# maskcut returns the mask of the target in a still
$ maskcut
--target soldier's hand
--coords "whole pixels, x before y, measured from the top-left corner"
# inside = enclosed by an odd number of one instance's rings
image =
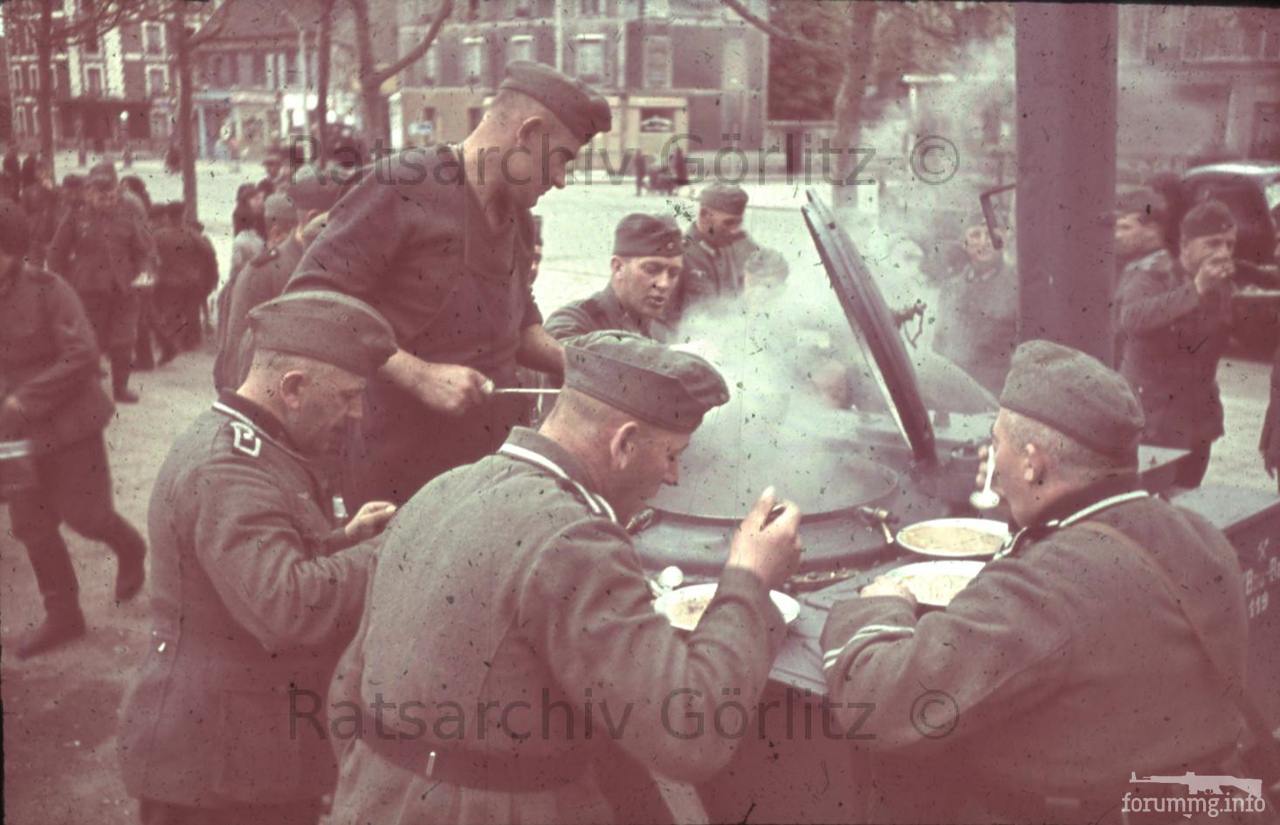
[[[771,589],[783,583],[799,559],[801,548],[798,538],[800,511],[793,502],[777,500],[774,490],[771,486],[765,491],[739,527],[731,542],[727,565],[748,570],[756,575]],[[781,512],[769,518],[775,507],[781,508]]]
[[[347,537],[354,542],[363,541],[379,534],[385,527],[397,510],[396,506],[390,502],[372,501],[364,504],[353,518],[345,525],[344,530]]]
[[[483,402],[492,388],[492,382],[480,371],[461,365],[427,363],[423,362],[413,385],[413,391],[422,403],[435,411],[459,417]]]
[[[1218,288],[1233,277],[1235,269],[1233,259],[1226,256],[1215,256],[1202,262],[1194,278],[1195,286],[1199,294],[1203,295]]]
[[[865,597],[880,596],[893,596],[908,600],[914,607],[916,599],[909,589],[898,580],[883,575],[878,577],[862,589],[861,596]]]

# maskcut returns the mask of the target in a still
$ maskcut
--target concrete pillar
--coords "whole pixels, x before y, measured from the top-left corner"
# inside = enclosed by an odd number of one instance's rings
[[[1016,4],[1017,168],[1017,256],[1020,279],[1020,339],[1047,338],[1083,350],[1108,363],[1111,359],[1111,293],[1114,271],[1112,211],[1114,206],[1117,121],[1117,10],[1114,5]]]

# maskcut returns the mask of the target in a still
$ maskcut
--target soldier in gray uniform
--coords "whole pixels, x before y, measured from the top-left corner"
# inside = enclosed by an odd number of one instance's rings
[[[582,83],[538,63],[514,61],[482,121],[461,145],[406,150],[385,160],[346,193],[295,272],[288,289],[328,288],[363,298],[383,313],[395,329],[399,349],[369,387],[368,414],[350,461],[349,502],[379,498],[403,502],[434,475],[492,452],[527,411],[521,398],[491,395],[492,388],[514,386],[517,364],[558,376],[563,370],[563,347],[546,333],[530,287],[533,223],[530,209],[549,189],[564,187],[566,165],[595,134],[610,130],[609,103]]]
[[[1164,198],[1153,190],[1143,187],[1122,192],[1117,197],[1114,232],[1115,276],[1112,286],[1112,295],[1118,294],[1125,270],[1133,263],[1166,248],[1167,236],[1165,225],[1168,218],[1168,208]],[[1124,337],[1119,318],[1119,302],[1114,304],[1113,328],[1115,333],[1113,355],[1113,366],[1118,366],[1123,360]]]
[[[1234,551],[1223,534],[1204,520],[1138,488],[1137,447],[1143,424],[1141,407],[1123,378],[1083,353],[1044,340],[1019,346],[1005,386],[993,434],[996,488],[1008,502],[1018,533],[945,609],[919,616],[911,592],[883,577],[865,588],[860,598],[835,605],[822,632],[825,674],[831,700],[860,702],[875,709],[864,745],[874,752],[873,801],[866,822],[1080,822],[1116,821],[1131,775],[1232,774],[1224,765],[1243,727],[1230,698],[1242,689],[1247,645],[1243,577]],[[843,726],[854,720],[846,710],[835,711]]]
[[[364,303],[336,293],[304,292],[281,297],[253,310],[249,318],[259,345],[247,380],[235,391],[228,390],[178,438],[157,476],[148,514],[153,553],[152,633],[141,670],[124,704],[119,742],[125,787],[140,800],[143,825],[300,825],[314,822],[336,775],[333,754],[327,744],[291,733],[291,712],[317,707],[334,665],[358,623],[376,547],[369,542],[395,511],[389,504],[369,504],[345,526],[330,510],[331,491],[315,462],[338,447],[344,427],[361,414],[363,385],[395,349],[388,323]]]
[[[99,349],[105,352],[110,359],[113,394],[116,402],[137,403],[138,395],[127,388],[139,310],[139,298],[132,282],[144,271],[154,271],[157,264],[155,251],[149,235],[130,209],[119,207],[116,172],[112,164],[103,162],[94,166],[89,172],[85,208],[70,212],[55,232],[47,253],[48,267],[68,280],[79,295],[97,336]]]
[[[1016,272],[1006,262],[1002,250],[996,248],[981,212],[969,216],[962,241],[967,261],[959,273],[940,284],[936,329],[933,341],[933,350],[953,363],[993,394],[998,393],[1008,370],[1013,352],[1017,345],[1019,287]]]
[[[146,546],[141,536],[113,507],[110,469],[103,434],[115,410],[100,385],[98,351],[93,330],[74,291],[56,274],[24,265],[23,257],[30,240],[27,223],[18,205],[5,201],[0,202],[0,442],[26,442],[34,478],[10,495],[8,503],[13,535],[26,549],[46,611],[45,621],[15,647],[20,659],[39,654],[84,635],[86,627],[78,599],[78,582],[69,552],[58,528],[62,522],[87,538],[107,544],[118,559],[115,599],[127,602],[143,588]]]
[[[759,247],[741,230],[748,198],[746,192],[734,184],[712,183],[699,192],[699,216],[686,232],[684,240],[684,276],[675,300],[667,315],[674,322],[689,308],[708,300],[739,295],[743,289],[745,263]]]
[[[564,823],[649,821],[625,798],[606,803],[604,789],[628,780],[613,773],[636,764],[683,782],[708,778],[727,763],[736,740],[697,728],[726,693],[753,708],[786,629],[768,595],[798,558],[798,510],[788,502],[776,522],[763,523],[775,500],[770,489],[760,498],[733,541],[716,594],[695,630],[685,637],[658,614],[625,524],[662,485],[677,482],[679,457],[706,412],[729,398],[723,379],[706,361],[630,333],[607,331],[585,335],[568,344],[565,390],[539,431],[516,429],[496,454],[436,478],[405,506],[388,532],[361,629],[339,666],[329,696],[336,713],[360,723],[332,731],[342,767],[331,823],[376,822],[381,825],[474,822]],[[618,747],[630,758],[620,764],[610,757]]]
[[[1187,488],[1199,487],[1208,466],[1212,443],[1223,434],[1223,410],[1215,372],[1230,338],[1236,228],[1230,210],[1217,200],[1195,206],[1183,218],[1180,228],[1180,252],[1176,258],[1163,249],[1128,266],[1118,296],[1120,324],[1127,340],[1120,372],[1130,381],[1143,405],[1146,418],[1145,443],[1191,450],[1191,456],[1180,464],[1176,483]]]
[[[609,285],[588,298],[572,302],[552,313],[545,325],[547,332],[560,341],[594,331],[610,329],[623,330],[659,339],[663,336],[662,319],[680,281],[682,264],[682,235],[673,218],[639,213],[634,213],[624,217],[616,228]]]
[[[252,342],[245,334],[248,328],[248,313],[255,307],[283,294],[288,281],[315,236],[306,231],[313,221],[322,220],[358,175],[336,169],[327,171],[310,166],[300,169],[286,192],[273,194],[264,201],[264,216],[269,234],[267,249],[240,272],[234,272],[219,295],[217,349],[214,365],[215,389],[239,386],[247,373],[252,357]]]

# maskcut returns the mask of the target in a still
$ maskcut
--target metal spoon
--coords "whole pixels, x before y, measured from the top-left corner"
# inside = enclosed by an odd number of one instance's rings
[[[986,461],[987,469],[984,486],[982,490],[971,493],[970,500],[971,505],[976,509],[982,510],[991,509],[999,505],[1001,500],[999,495],[993,491],[992,486],[994,467],[994,450],[989,447]]]

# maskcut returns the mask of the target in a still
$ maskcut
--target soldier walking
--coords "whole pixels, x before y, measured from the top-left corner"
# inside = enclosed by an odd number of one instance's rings
[[[128,386],[139,308],[139,298],[133,283],[139,275],[155,269],[155,250],[148,233],[130,210],[117,208],[119,201],[116,171],[110,163],[99,163],[89,173],[85,209],[72,212],[62,221],[50,245],[48,255],[49,267],[67,279],[79,295],[96,334],[99,348],[107,353],[110,362],[113,396],[118,403],[135,403],[140,399]]]
[[[116,601],[131,600],[144,586],[146,546],[141,536],[113,507],[110,469],[102,433],[113,416],[113,406],[98,382],[98,353],[92,328],[74,291],[58,275],[23,264],[29,238],[27,222],[16,204],[0,201],[0,441],[20,443],[29,454],[31,478],[10,493],[8,505],[14,535],[26,548],[45,607],[46,620],[16,646],[19,658],[34,656],[83,636],[87,629],[78,598],[78,583],[66,543],[58,530],[63,522],[88,539],[105,543],[117,557]]]

